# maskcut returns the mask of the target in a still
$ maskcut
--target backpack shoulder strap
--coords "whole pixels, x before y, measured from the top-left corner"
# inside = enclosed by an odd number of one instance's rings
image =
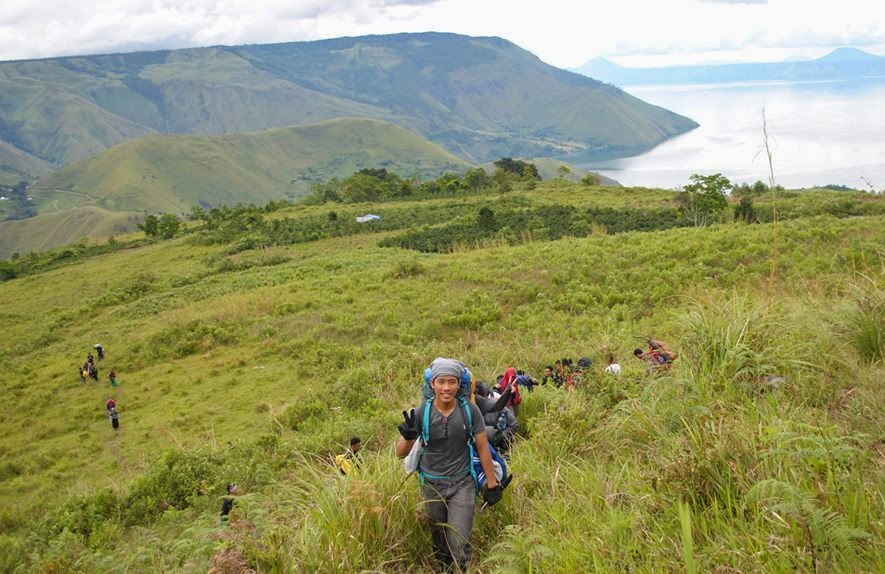
[[[471,446],[475,444],[475,437],[473,434],[473,417],[470,403],[464,398],[460,398],[459,401],[460,407],[462,408],[466,426],[468,438],[467,441]]]
[[[422,419],[420,438],[423,446],[426,446],[430,440],[430,425],[432,400],[425,400]]]

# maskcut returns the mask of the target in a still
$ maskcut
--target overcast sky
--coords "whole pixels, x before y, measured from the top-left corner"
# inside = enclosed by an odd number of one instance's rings
[[[199,46],[312,40],[342,36],[432,31],[503,37],[536,54],[544,61],[560,67],[576,67],[601,55],[627,67],[753,61],[778,61],[794,57],[818,57],[839,46],[853,46],[885,56],[885,29],[880,2],[871,0],[613,0],[609,2],[570,0],[519,1],[515,0],[1,0],[0,5],[0,60]]]

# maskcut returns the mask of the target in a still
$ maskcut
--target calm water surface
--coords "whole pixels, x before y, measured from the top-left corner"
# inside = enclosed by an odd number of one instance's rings
[[[626,91],[644,100],[689,117],[701,124],[696,130],[673,139],[640,156],[582,164],[627,185],[672,188],[686,184],[691,173],[721,173],[735,183],[768,181],[768,165],[763,151],[762,109],[766,114],[776,183],[791,188],[836,184],[868,190],[867,179],[877,190],[885,189],[885,77],[862,80],[794,83],[766,82],[721,85],[629,86]]]

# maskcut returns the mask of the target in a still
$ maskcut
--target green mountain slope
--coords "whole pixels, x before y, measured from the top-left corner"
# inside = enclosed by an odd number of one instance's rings
[[[24,254],[34,251],[48,249],[69,244],[84,238],[104,238],[114,235],[135,231],[143,213],[130,211],[109,211],[90,204],[61,211],[41,214],[27,219],[0,222],[0,259],[6,259],[15,253]]]
[[[251,131],[347,116],[385,119],[414,130],[465,159],[480,162],[503,156],[547,156],[590,149],[624,151],[647,148],[696,126],[690,120],[642,102],[613,87],[550,66],[506,40],[430,33],[375,36],[260,46],[238,46],[0,63],[0,139],[26,152],[56,164],[67,164],[146,133],[209,134]]]
[[[239,203],[265,203],[270,200],[297,197],[307,193],[312,182],[347,176],[362,168],[382,167],[406,175],[436,175],[449,170],[464,170],[468,165],[443,149],[400,127],[377,120],[357,119],[338,119],[311,125],[274,129],[262,132],[212,136],[183,136],[153,135],[117,146],[95,157],[65,168],[35,184],[32,193],[44,213],[58,206],[59,192],[76,192],[80,197],[73,204],[92,204],[111,211],[185,212],[195,205],[215,206]],[[72,207],[70,202],[61,203],[61,209]]]
[[[52,166],[47,162],[20,150],[7,142],[0,141],[0,185],[7,185],[11,186],[17,184],[21,181],[34,181],[52,172]]]
[[[708,227],[608,234],[602,225],[586,237],[543,242],[526,234],[517,246],[502,242],[437,254],[378,246],[385,234],[367,226],[350,235],[256,249],[243,248],[251,230],[215,244],[197,230],[187,237],[90,253],[64,249],[54,266],[0,282],[0,364],[5,407],[0,414],[0,567],[4,572],[329,572],[438,573],[427,557],[431,548],[414,477],[406,476],[391,450],[403,409],[417,406],[424,367],[436,356],[458,356],[485,382],[512,365],[537,375],[558,357],[593,358],[574,392],[547,386],[523,394],[520,430],[510,458],[515,478],[500,504],[477,515],[473,572],[814,572],[881,572],[885,513],[881,501],[885,350],[882,197],[860,193],[786,192],[779,197],[778,269],[773,281],[772,224],[723,223]],[[542,182],[530,191],[385,204],[386,209],[432,216],[440,224],[476,219],[483,206],[499,213],[519,208],[568,211],[589,227],[588,210],[629,209],[640,219],[675,204],[675,192],[599,188],[564,182]],[[260,217],[301,227],[353,220],[368,205],[295,205]],[[650,335],[668,341],[680,355],[671,371],[654,376],[631,353]],[[360,475],[344,479],[330,463],[356,433],[365,445]],[[99,383],[81,382],[76,371],[96,342],[107,349]],[[229,481],[241,485],[230,526],[219,525],[220,496]],[[122,427],[115,433],[104,412],[108,397],[116,398]],[[623,375],[611,378],[601,370],[610,351],[620,360]],[[757,210],[771,215],[772,197],[753,196]],[[120,387],[109,387],[106,371],[115,368]],[[841,218],[863,207],[866,216]]]

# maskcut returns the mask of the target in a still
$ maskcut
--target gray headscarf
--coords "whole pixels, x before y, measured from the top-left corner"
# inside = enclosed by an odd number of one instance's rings
[[[431,381],[441,376],[453,376],[460,381],[463,374],[467,369],[467,367],[463,362],[453,359],[439,357],[434,359],[430,366],[431,374]]]

